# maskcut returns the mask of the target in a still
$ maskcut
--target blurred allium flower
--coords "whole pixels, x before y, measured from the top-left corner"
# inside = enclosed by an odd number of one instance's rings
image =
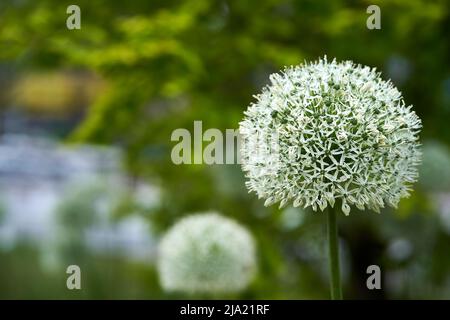
[[[315,63],[287,68],[282,73],[270,75],[271,83],[255,97],[257,101],[250,105],[240,126],[240,132],[242,136],[241,159],[248,180],[246,184],[250,191],[255,191],[260,198],[264,198],[266,206],[280,202],[280,208],[291,202],[296,206],[325,209],[329,205],[333,207],[336,199],[341,199],[343,212],[348,215],[351,204],[362,210],[367,207],[378,212],[387,203],[395,207],[401,198],[409,194],[410,186],[417,178],[417,168],[420,156],[418,136],[422,123],[410,106],[406,106],[401,94],[390,82],[382,80],[379,73],[367,66],[356,65],[349,61],[338,63],[334,60],[330,63],[325,58]]]
[[[436,141],[428,141],[423,144],[423,158],[422,163],[419,168],[420,175],[419,184],[427,191],[450,191],[450,151],[446,146]]]
[[[169,230],[160,243],[159,252],[158,269],[162,286],[167,291],[182,291],[190,293],[215,293],[234,292],[244,289],[253,277],[256,269],[255,247],[252,237],[248,231],[234,221],[214,213],[207,213],[203,214],[197,214],[184,218]]]

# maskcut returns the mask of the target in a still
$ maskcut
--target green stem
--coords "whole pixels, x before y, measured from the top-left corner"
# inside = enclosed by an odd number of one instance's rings
[[[340,277],[339,253],[338,238],[338,233],[336,219],[336,211],[338,211],[333,208],[329,207],[327,211],[328,217],[328,247],[330,275],[330,280],[331,300],[342,300],[342,293]]]

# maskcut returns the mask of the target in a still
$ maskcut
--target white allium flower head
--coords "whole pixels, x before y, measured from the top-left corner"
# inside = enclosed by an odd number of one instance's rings
[[[443,144],[436,141],[425,141],[422,149],[423,155],[423,159],[419,169],[420,175],[419,184],[427,191],[450,191],[450,152],[446,145]]]
[[[252,279],[256,270],[255,243],[249,232],[235,221],[215,213],[204,213],[202,214],[195,214],[182,219],[169,230],[160,243],[159,249],[158,270],[162,287],[168,291],[180,291],[190,293],[219,293],[236,292],[245,288]]]
[[[325,58],[314,63],[286,68],[283,72],[270,75],[270,84],[259,94],[255,96],[256,101],[250,105],[240,126],[241,140],[241,163],[248,179],[246,183],[249,190],[256,192],[260,199],[264,197],[266,206],[280,202],[280,208],[291,202],[294,206],[311,207],[315,211],[319,208],[323,211],[328,205],[333,207],[336,200],[340,199],[343,213],[349,214],[351,204],[362,210],[368,208],[378,212],[386,204],[396,207],[400,199],[408,195],[412,185],[417,179],[417,166],[420,161],[418,136],[421,126],[421,121],[410,106],[406,106],[401,94],[390,81],[383,80],[374,68],[355,64],[350,61],[339,63],[334,60],[330,62]]]

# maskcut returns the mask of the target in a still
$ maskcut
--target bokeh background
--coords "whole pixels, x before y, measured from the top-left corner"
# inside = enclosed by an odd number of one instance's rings
[[[353,210],[349,217],[339,216],[344,295],[348,299],[450,299],[450,40],[449,0],[405,0],[375,1],[336,0],[184,0],[118,1],[2,0],[0,8],[0,298],[55,299],[152,299],[191,298],[180,293],[165,294],[160,288],[155,268],[156,248],[160,235],[179,218],[190,213],[215,210],[235,219],[249,228],[256,240],[258,251],[258,275],[246,291],[222,298],[277,299],[328,299],[328,288],[325,227],[326,215],[306,210],[267,208],[245,189],[243,175],[238,165],[174,165],[170,159],[172,131],[177,128],[193,129],[193,120],[203,120],[203,128],[236,129],[246,107],[267,82],[269,74],[285,67],[326,56],[377,67],[385,79],[390,78],[423,120],[424,161],[420,178],[411,197],[402,201],[398,210],[386,209],[380,214]],[[71,264],[80,265],[82,272],[82,290],[67,290],[65,268]],[[382,290],[368,290],[366,268],[373,264],[380,265],[382,273]],[[366,7],[375,3],[381,7],[381,30],[368,30]],[[71,3],[81,7],[81,30],[68,30],[66,9]]]

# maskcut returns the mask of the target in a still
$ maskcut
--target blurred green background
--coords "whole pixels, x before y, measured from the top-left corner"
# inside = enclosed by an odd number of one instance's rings
[[[3,0],[0,6],[0,298],[61,299],[146,299],[191,298],[182,294],[165,294],[160,288],[155,267],[156,248],[160,235],[180,217],[190,213],[215,210],[235,219],[249,228],[256,239],[258,251],[258,276],[244,292],[222,298],[277,299],[328,299],[328,289],[325,228],[326,215],[306,210],[267,208],[245,189],[243,175],[238,165],[174,165],[170,159],[172,130],[179,128],[193,129],[193,120],[203,120],[203,128],[236,129],[246,107],[267,82],[269,74],[288,66],[316,59],[325,55],[376,67],[402,91],[407,104],[412,104],[423,121],[424,160],[421,177],[411,197],[402,201],[399,210],[387,209],[380,214],[353,210],[349,217],[339,217],[344,295],[347,299],[450,299],[450,153],[450,26],[449,1],[401,0],[381,1],[327,0],[227,0],[75,1],[81,9],[81,30],[68,30],[66,9],[74,1],[54,0]],[[82,290],[67,290],[65,268],[71,264],[79,265],[82,271]],[[366,268],[373,264],[380,265],[382,273],[382,290],[368,290]],[[368,30],[366,7],[376,3],[381,9],[381,30]]]

